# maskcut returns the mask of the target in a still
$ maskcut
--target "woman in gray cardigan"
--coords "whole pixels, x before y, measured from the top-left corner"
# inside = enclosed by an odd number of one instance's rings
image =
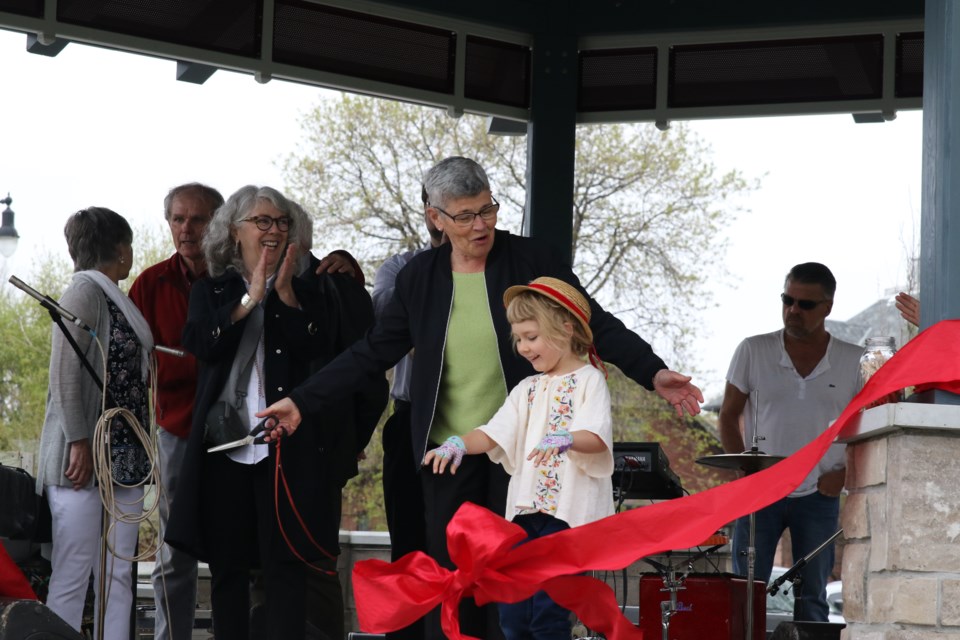
[[[100,493],[109,496],[106,513],[136,516],[142,510],[143,480],[150,472],[150,462],[142,444],[124,418],[114,417],[107,426],[111,447],[109,478],[106,469],[94,470],[93,437],[102,414],[103,394],[58,326],[53,328],[48,395],[40,448],[40,465],[37,490],[46,492],[52,515],[52,569],[47,606],[79,631],[90,574],[95,574],[96,611],[104,610],[104,640],[129,640],[132,597],[130,560],[136,550],[138,523],[109,517],[108,529],[107,582],[100,590],[99,559],[104,508]],[[130,273],[132,258],[132,231],[125,218],[107,208],[90,207],[72,215],[63,229],[76,272],[59,303],[93,329],[93,334],[71,324],[64,325],[107,389],[107,407],[127,408],[142,425],[148,426],[147,391],[148,357],[153,345],[149,328],[136,307],[116,285]],[[109,482],[113,493],[100,491],[97,486]],[[100,591],[107,596],[101,604]]]

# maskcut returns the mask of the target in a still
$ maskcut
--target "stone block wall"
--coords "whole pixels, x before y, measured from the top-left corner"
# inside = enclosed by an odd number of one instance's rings
[[[923,640],[946,635],[960,637],[960,427],[960,408],[937,405],[903,404],[872,409],[863,415],[857,436],[847,441],[847,487],[849,494],[840,520],[846,542],[843,561],[845,640]]]

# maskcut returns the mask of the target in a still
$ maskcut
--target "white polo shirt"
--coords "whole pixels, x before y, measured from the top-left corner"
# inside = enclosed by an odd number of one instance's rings
[[[864,348],[831,337],[824,357],[806,378],[800,377],[785,349],[782,329],[775,332],[749,337],[738,346],[727,373],[727,381],[749,396],[744,409],[745,444],[748,449],[752,444],[755,425],[763,439],[758,444],[759,449],[769,454],[789,456],[820,435],[839,415],[860,388],[859,363]],[[833,444],[819,463],[789,497],[799,497],[816,492],[818,476],[845,466],[844,445]]]

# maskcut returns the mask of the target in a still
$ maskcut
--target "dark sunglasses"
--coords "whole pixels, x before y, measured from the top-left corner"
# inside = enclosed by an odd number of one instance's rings
[[[828,300],[813,300],[797,299],[786,294],[781,294],[780,297],[784,306],[791,307],[795,304],[802,310],[808,311],[813,309],[822,303]]]

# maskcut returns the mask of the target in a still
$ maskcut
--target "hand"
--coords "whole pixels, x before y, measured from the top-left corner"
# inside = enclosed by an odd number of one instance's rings
[[[423,466],[433,466],[433,474],[442,474],[446,468],[449,463],[450,465],[451,475],[455,474],[462,461],[463,456],[466,452],[466,447],[462,439],[458,436],[449,436],[442,445],[428,452],[424,458]]]
[[[284,398],[254,415],[259,418],[273,417],[273,423],[264,429],[264,442],[274,441],[285,435],[292,435],[298,427],[302,419],[301,413],[295,403],[289,398]]]
[[[916,326],[920,325],[920,304],[918,299],[904,292],[899,292],[895,298],[895,306],[899,311],[904,320]]]
[[[556,431],[545,434],[541,440],[528,456],[526,460],[533,460],[533,465],[536,466],[543,464],[553,456],[558,455],[568,450],[573,444],[573,436],[568,431],[561,429],[557,429]]]
[[[352,277],[356,277],[356,273],[353,262],[340,253],[336,252],[332,252],[323,258],[320,262],[316,270],[316,275],[321,275],[325,273],[344,273]]]
[[[835,497],[839,496],[844,486],[846,469],[841,469],[824,473],[818,479],[818,491],[823,495],[829,497]]]
[[[253,271],[249,276],[249,287],[247,293],[255,301],[260,302],[264,299],[266,292],[266,283],[267,279],[266,266],[266,251],[262,251],[257,264]]]
[[[92,476],[93,470],[92,450],[89,439],[83,439],[69,443],[69,461],[68,466],[65,472],[65,477],[70,480],[75,490],[81,489],[87,486]]]
[[[292,287],[292,278],[297,269],[300,251],[295,243],[291,243],[287,247],[283,261],[279,267],[274,287],[281,301],[288,306],[296,308],[300,306]]]
[[[704,400],[701,390],[690,382],[692,378],[667,369],[662,369],[655,375],[653,380],[654,390],[674,407],[678,416],[682,417],[685,411],[690,416],[700,414],[700,405]]]

